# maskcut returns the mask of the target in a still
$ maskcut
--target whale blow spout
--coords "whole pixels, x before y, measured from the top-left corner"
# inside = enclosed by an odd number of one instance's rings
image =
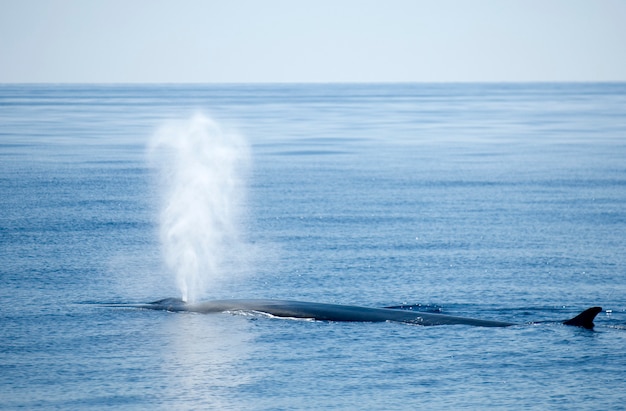
[[[160,233],[164,261],[170,272],[174,275],[183,300],[193,303],[210,289],[217,287],[222,281],[245,268],[247,245],[240,235],[240,230],[243,226],[246,185],[245,180],[249,166],[249,148],[243,137],[222,127],[210,118],[201,114],[197,114],[187,120],[174,121],[164,125],[154,136],[149,145],[149,153],[158,173],[161,194]]]

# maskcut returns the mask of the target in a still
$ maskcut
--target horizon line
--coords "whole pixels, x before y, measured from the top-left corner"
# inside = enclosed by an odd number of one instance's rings
[[[11,85],[101,85],[105,86],[126,85],[209,85],[213,86],[220,85],[376,85],[429,84],[542,84],[615,84],[626,83],[626,80],[480,80],[474,81],[452,80],[416,81],[303,81],[244,81],[238,82],[234,81],[222,82],[178,81],[95,81],[91,82],[73,81],[29,81],[19,82],[7,81],[9,82],[0,81],[0,85],[4,86]]]

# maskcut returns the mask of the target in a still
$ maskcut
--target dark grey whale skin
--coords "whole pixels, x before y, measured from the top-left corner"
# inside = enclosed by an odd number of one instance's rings
[[[276,317],[310,319],[325,321],[348,322],[381,322],[388,321],[401,322],[427,326],[438,325],[452,325],[456,324],[487,327],[506,327],[520,324],[507,322],[460,317],[402,309],[388,308],[377,308],[285,300],[263,299],[243,299],[215,300],[193,303],[186,303],[179,299],[169,298],[147,304],[131,305],[132,307],[157,310],[163,310],[176,312],[181,311],[203,313],[214,313],[240,311],[246,311],[266,313]],[[594,328],[593,319],[601,311],[601,307],[591,307],[573,318],[562,322],[563,324],[577,326],[589,329]]]

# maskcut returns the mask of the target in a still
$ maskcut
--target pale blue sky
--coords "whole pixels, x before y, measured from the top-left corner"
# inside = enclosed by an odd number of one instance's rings
[[[0,82],[379,82],[530,81],[626,81],[626,0],[316,0],[0,0]]]

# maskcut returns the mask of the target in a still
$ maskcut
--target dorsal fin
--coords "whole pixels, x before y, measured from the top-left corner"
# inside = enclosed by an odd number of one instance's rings
[[[597,314],[602,311],[602,307],[591,307],[582,312],[575,317],[571,319],[564,321],[563,324],[568,325],[582,327],[588,329],[593,329],[594,325],[593,321]]]

